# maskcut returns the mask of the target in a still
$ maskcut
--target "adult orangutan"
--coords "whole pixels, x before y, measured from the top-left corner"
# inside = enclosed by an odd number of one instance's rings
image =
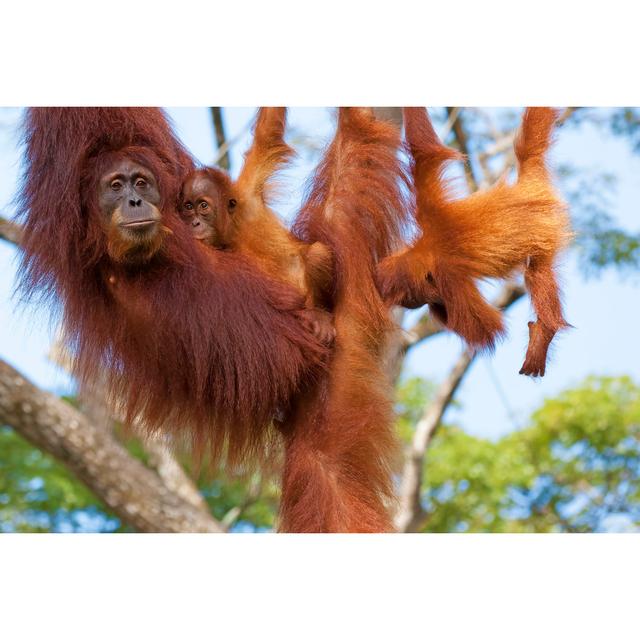
[[[175,137],[165,116],[159,109],[137,108],[29,108],[25,122],[26,167],[22,193],[24,228],[21,290],[30,297],[39,295],[60,306],[65,335],[75,357],[76,374],[81,382],[90,383],[97,373],[105,374],[111,394],[121,402],[128,420],[142,423],[149,431],[167,427],[191,440],[197,452],[207,451],[216,456],[226,453],[231,463],[243,463],[262,448],[274,415],[287,407],[294,396],[319,375],[327,355],[325,347],[316,339],[303,296],[291,286],[269,276],[244,254],[208,250],[198,243],[177,212],[180,185],[193,167],[192,160]]]

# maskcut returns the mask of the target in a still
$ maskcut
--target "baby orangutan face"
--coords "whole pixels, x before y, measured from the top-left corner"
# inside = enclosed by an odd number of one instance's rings
[[[231,244],[233,229],[232,213],[236,206],[236,200],[233,196],[231,179],[223,172],[216,169],[207,168],[195,171],[187,178],[183,186],[180,207],[182,217],[191,227],[194,237],[208,245],[220,248],[224,248]]]

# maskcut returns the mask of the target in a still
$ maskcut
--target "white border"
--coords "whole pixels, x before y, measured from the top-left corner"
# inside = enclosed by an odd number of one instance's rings
[[[637,25],[632,3],[614,0],[605,3],[540,0],[523,3],[501,0],[428,3],[415,0],[326,0],[306,3],[281,0],[215,3],[186,0],[177,3],[119,0],[94,4],[61,0],[54,2],[5,3],[0,30],[0,59],[2,63],[0,105],[64,104],[146,104],[166,106],[249,106],[285,103],[289,106],[355,104],[491,105],[556,104],[586,106],[639,104]]]
[[[631,105],[640,103],[637,76],[637,22],[630,3],[616,0],[600,3],[484,1],[429,4],[415,0],[294,2],[170,3],[163,11],[159,2],[118,0],[93,5],[60,0],[53,2],[10,3],[3,7],[0,28],[0,105],[71,104],[233,105],[444,104],[479,105],[561,104],[566,105]],[[193,638],[197,637],[318,638],[617,638],[637,635],[638,536],[266,536],[8,536],[0,537],[0,636],[10,638]]]
[[[631,535],[354,535],[350,536],[254,535],[75,535],[4,535],[0,540],[0,570],[1,636],[8,638],[232,638],[324,639],[345,638],[503,638],[508,639],[636,637],[637,633],[637,576],[640,569],[640,537]]]

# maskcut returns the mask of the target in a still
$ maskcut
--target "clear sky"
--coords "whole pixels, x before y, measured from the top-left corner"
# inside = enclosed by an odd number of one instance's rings
[[[586,279],[576,266],[575,256],[567,254],[562,269],[567,319],[575,328],[556,339],[552,360],[543,379],[534,381],[518,375],[525,351],[530,310],[528,300],[519,301],[508,313],[509,335],[492,356],[477,359],[457,395],[458,405],[450,409],[447,420],[459,422],[468,432],[493,438],[525,424],[528,416],[544,399],[578,383],[588,375],[630,375],[640,383],[640,347],[637,335],[640,312],[640,277],[624,278],[611,269],[596,279]],[[70,390],[72,381],[46,359],[51,335],[46,310],[18,308],[11,295],[15,279],[15,248],[0,240],[0,357],[10,362],[37,384],[59,393]],[[586,125],[577,130],[565,128],[560,132],[551,157],[554,162],[571,162],[574,166],[602,170],[617,176],[617,188],[611,200],[611,214],[620,226],[636,232],[640,227],[640,157],[632,155],[624,141]],[[20,159],[16,129],[21,113],[20,109],[0,109],[0,212],[9,216],[14,210],[12,203],[18,182]],[[447,374],[462,345],[454,335],[442,335],[413,350],[406,362],[405,374],[423,376],[437,381]],[[199,160],[210,164],[216,154],[209,112],[207,108],[170,108],[169,112],[183,141]],[[289,118],[291,142],[304,136],[315,144],[324,144],[330,137],[334,125],[330,109],[292,108]],[[302,197],[304,184],[314,165],[311,155],[303,152],[285,176],[284,187],[277,208],[285,217],[293,215]],[[232,151],[232,170],[237,171],[248,142],[248,125],[256,111],[250,108],[226,108],[223,113],[229,139],[239,138]]]

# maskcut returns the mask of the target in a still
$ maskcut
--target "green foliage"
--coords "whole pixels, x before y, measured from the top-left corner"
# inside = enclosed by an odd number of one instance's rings
[[[640,266],[640,234],[635,234],[619,227],[609,212],[611,208],[611,198],[616,186],[616,179],[608,174],[584,170],[578,171],[568,166],[561,166],[558,172],[563,184],[563,192],[569,203],[572,214],[574,230],[576,234],[575,242],[582,268],[588,276],[598,275],[605,267],[614,267],[624,274],[635,273]]]
[[[566,391],[556,398],[548,400],[532,416],[528,427],[510,434],[495,442],[472,436],[453,426],[444,426],[434,440],[426,461],[422,503],[430,515],[425,531],[471,531],[480,532],[600,531],[615,528],[630,528],[640,523],[640,389],[628,377],[617,378],[589,378],[578,388]]]
[[[636,108],[626,107],[614,109],[610,120],[610,129],[614,134],[624,138],[630,143],[632,150],[636,153],[640,153],[640,109]]]
[[[612,175],[564,166],[560,172],[563,191],[569,203],[575,229],[577,233],[576,242],[583,268],[588,275],[596,275],[607,267],[614,267],[626,274],[635,272],[640,266],[640,234],[619,227],[609,212],[611,208],[610,197],[617,183]],[[640,153],[640,109],[634,108],[599,109],[583,109],[576,110],[568,122],[568,126],[580,126],[588,122],[626,140],[635,154]]]
[[[520,532],[565,531],[598,531],[640,524],[640,388],[627,377],[617,378],[589,378],[581,385],[545,402],[531,417],[529,425],[494,442],[468,434],[454,425],[443,425],[430,448],[425,465],[425,481],[422,492],[424,508],[430,514],[424,531]],[[124,529],[87,488],[75,479],[63,466],[19,437],[8,427],[0,428],[0,531],[118,531]],[[214,516],[221,520],[240,505],[243,510],[232,526],[232,531],[261,531],[273,529],[279,493],[275,479],[256,476],[231,479],[223,471],[200,479],[199,486]],[[433,394],[433,384],[415,377],[406,381],[398,390],[398,429],[404,442],[408,442],[424,407]],[[130,439],[126,446],[139,457],[144,456],[139,442]]]
[[[8,427],[0,427],[0,531],[36,532],[43,531],[113,531],[119,527],[119,522],[106,511],[96,497],[62,465],[24,440]]]
[[[408,442],[411,438],[415,425],[419,420],[425,405],[431,400],[435,391],[435,385],[429,381],[416,377],[412,377],[403,382],[397,390],[396,406],[395,409],[398,417],[397,422],[397,427],[400,437],[404,442]]]
[[[238,507],[242,507],[242,512],[239,519],[231,526],[231,531],[238,532],[247,532],[268,531],[274,528],[279,499],[279,488],[274,478],[266,479],[257,474],[244,478],[231,479],[222,471],[215,479],[200,485],[200,489],[208,504],[214,517],[222,521],[229,512]]]
[[[0,532],[107,532],[130,531],[97,498],[60,463],[47,454],[34,447],[7,426],[0,428]],[[233,531],[260,531],[273,529],[278,500],[278,488],[273,481],[254,476],[240,479],[231,479],[222,471],[214,476],[202,476],[198,485],[214,516],[221,520],[232,509],[242,504],[242,513],[232,526]],[[148,457],[138,439],[119,434],[132,456],[146,463]]]
[[[587,265],[591,272],[596,271],[604,267],[612,265],[625,270],[632,269],[637,270],[640,266],[640,234],[630,234],[622,229],[613,226],[606,228],[606,218],[592,221],[586,243],[592,249],[587,254]]]

